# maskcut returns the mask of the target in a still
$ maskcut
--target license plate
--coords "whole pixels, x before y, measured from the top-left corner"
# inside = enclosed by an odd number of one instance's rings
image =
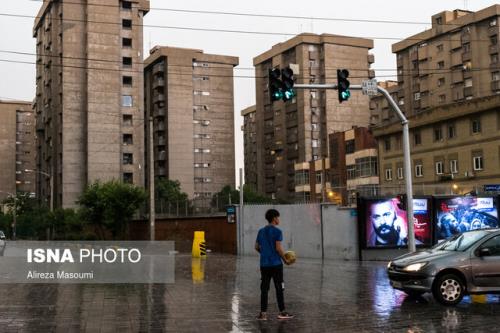
[[[391,281],[392,286],[395,288],[402,288],[403,285],[402,282],[396,281]]]

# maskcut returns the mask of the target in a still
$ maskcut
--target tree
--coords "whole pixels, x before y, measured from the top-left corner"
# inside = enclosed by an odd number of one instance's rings
[[[229,198],[231,198],[231,204],[239,204],[240,200],[240,195],[239,190],[230,188],[232,186],[227,185],[220,191],[213,196],[211,201],[212,206],[217,208],[222,209],[227,205],[229,205]],[[244,185],[243,190],[244,199],[244,203],[256,203],[260,204],[269,203],[273,203],[273,200],[270,198],[255,192],[251,186]]]
[[[97,234],[101,239],[105,239],[106,235],[106,230],[110,232],[113,238],[124,238],[126,227],[137,209],[145,203],[147,196],[144,190],[136,186],[115,180],[104,183],[96,182],[87,186],[87,187],[80,197],[78,202],[82,208],[82,215],[85,220],[96,228]]]
[[[185,201],[188,199],[188,195],[181,191],[180,181],[176,180],[171,180],[163,178],[156,178],[155,183],[155,198],[160,201],[174,202]]]

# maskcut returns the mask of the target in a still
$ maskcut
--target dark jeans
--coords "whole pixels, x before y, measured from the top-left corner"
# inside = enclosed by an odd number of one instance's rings
[[[283,276],[283,264],[278,266],[264,267],[260,267],[261,273],[261,312],[266,312],[268,305],[268,292],[270,287],[270,283],[271,279],[273,279],[276,291],[276,295],[279,309],[280,312],[284,311],[285,307],[284,302],[284,296],[283,289],[284,291]]]

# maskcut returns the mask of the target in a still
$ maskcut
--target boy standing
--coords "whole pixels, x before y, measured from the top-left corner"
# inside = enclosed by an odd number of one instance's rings
[[[267,320],[268,293],[270,285],[270,280],[273,279],[275,287],[279,311],[278,319],[290,319],[294,317],[285,311],[284,298],[283,266],[282,261],[286,264],[289,264],[285,257],[281,244],[283,238],[282,231],[277,226],[280,222],[279,218],[280,214],[276,209],[271,209],[266,212],[265,217],[269,224],[259,230],[255,246],[255,248],[260,254],[261,288],[261,309],[258,320]]]

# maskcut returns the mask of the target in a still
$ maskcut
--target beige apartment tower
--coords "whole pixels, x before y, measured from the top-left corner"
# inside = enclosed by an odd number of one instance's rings
[[[432,28],[394,44],[392,48],[397,57],[398,85],[390,87],[400,106],[409,118],[413,182],[415,194],[442,194],[483,192],[485,184],[500,184],[500,63],[499,59],[500,5],[495,5],[476,12],[458,10],[442,12],[432,16]],[[379,114],[378,125],[373,130],[379,145],[379,162],[381,183],[386,192],[397,193],[402,191],[404,180],[401,128],[400,124],[377,106],[372,103],[375,114]]]
[[[278,199],[293,200],[295,195],[294,164],[313,161],[328,157],[328,133],[347,130],[354,126],[368,126],[370,115],[368,105],[369,101],[367,96],[353,92],[349,101],[339,104],[337,90],[321,90],[315,89],[297,90],[297,96],[286,102],[279,101],[271,103],[268,87],[268,69],[290,66],[295,71],[296,83],[336,83],[337,69],[348,69],[350,73],[350,84],[361,84],[362,80],[374,77],[374,73],[370,68],[370,64],[374,62],[374,57],[367,52],[373,47],[373,40],[325,34],[320,35],[310,34],[302,34],[274,46],[269,50],[254,58],[256,78],[256,143],[259,150],[257,156],[257,173],[259,177],[256,185],[259,192]]]
[[[144,129],[142,53],[143,45],[143,16],[149,11],[149,0],[103,0],[98,3],[87,0],[45,0],[35,20],[33,35],[36,39],[37,55],[36,99],[35,103],[38,144],[38,169],[53,178],[54,207],[72,207],[87,184],[97,180],[105,181],[116,179],[142,186],[144,182]],[[37,185],[38,196],[45,200],[51,195],[50,181],[42,177]]]
[[[257,142],[256,129],[256,107],[257,106],[253,105],[241,111],[241,115],[244,120],[241,130],[243,131],[244,159],[245,184],[252,187],[255,192],[256,189],[258,176],[257,169],[257,155],[259,151],[256,142]]]
[[[15,195],[18,193],[25,193],[34,194],[35,190],[35,175],[34,171],[36,163],[35,134],[35,126],[34,113],[32,109],[32,102],[0,100],[0,202],[10,195]]]
[[[144,73],[146,119],[153,118],[154,156],[154,176],[180,181],[182,191],[188,194],[189,198],[193,199],[197,208],[209,206],[213,195],[227,185],[235,186],[234,113],[233,69],[238,63],[238,57],[206,54],[201,50],[156,46],[150,52],[150,56],[146,59]],[[147,122],[146,134],[149,142],[149,122]]]

